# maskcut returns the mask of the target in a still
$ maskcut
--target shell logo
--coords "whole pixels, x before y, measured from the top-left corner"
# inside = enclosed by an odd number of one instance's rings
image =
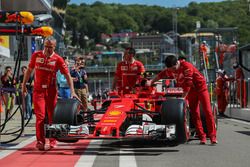
[[[118,116],[122,114],[122,112],[121,111],[113,110],[114,111],[110,111],[109,114],[111,116]]]
[[[118,121],[116,120],[105,120],[102,122],[107,123],[116,123]]]

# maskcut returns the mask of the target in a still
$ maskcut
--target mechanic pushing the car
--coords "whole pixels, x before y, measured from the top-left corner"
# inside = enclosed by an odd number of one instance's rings
[[[24,77],[23,81],[23,85],[26,85],[26,83],[29,79],[32,72],[35,71],[35,75],[33,96],[34,110],[36,117],[36,135],[37,141],[36,148],[40,150],[46,150],[45,145],[44,126],[46,111],[48,118],[48,123],[52,123],[53,113],[57,100],[56,74],[58,70],[64,75],[67,80],[69,86],[71,91],[71,96],[78,98],[75,93],[72,80],[69,73],[68,68],[63,59],[63,58],[54,52],[56,44],[56,40],[52,37],[47,37],[44,42],[44,50],[35,52],[32,56],[27,70]],[[50,139],[50,143],[49,148],[52,148],[56,146],[56,139]],[[27,93],[27,89],[25,86],[21,88],[24,95]]]
[[[145,72],[145,70],[144,66],[141,61],[135,60],[135,53],[136,53],[134,48],[129,47],[125,49],[124,58],[124,60],[118,63],[113,82],[112,89],[115,90],[116,90],[117,88],[118,92],[122,92],[123,94],[132,93],[133,89],[135,86],[138,79],[141,75],[141,74]]]
[[[206,144],[206,135],[203,129],[200,115],[199,102],[201,102],[203,110],[206,116],[206,123],[211,144],[217,144],[216,133],[216,129],[213,115],[212,110],[210,103],[209,94],[207,87],[205,78],[191,63],[181,60],[177,60],[176,55],[169,55],[165,60],[165,64],[167,68],[160,72],[154,79],[151,80],[146,84],[151,85],[155,82],[160,79],[167,78],[171,78],[176,79],[176,86],[183,88],[184,93],[183,97],[187,99],[189,103],[190,110],[192,114],[192,120],[195,125],[196,130],[199,136],[200,144]]]

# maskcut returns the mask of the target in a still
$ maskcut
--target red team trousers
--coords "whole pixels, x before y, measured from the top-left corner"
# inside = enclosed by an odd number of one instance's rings
[[[33,93],[33,99],[35,111],[36,119],[36,133],[37,141],[41,141],[41,142],[45,143],[44,126],[46,113],[47,113],[48,123],[52,123],[53,116],[53,112],[56,105],[57,99],[57,89],[54,87],[51,88],[39,90],[34,90]],[[50,141],[54,140],[55,139],[50,139]]]
[[[209,137],[216,137],[216,129],[213,115],[212,110],[210,103],[210,100],[208,91],[206,90],[199,92],[191,89],[187,97],[188,102],[189,100],[189,105],[192,116],[192,121],[195,125],[196,131],[198,134],[200,138],[205,137],[206,135],[203,130],[200,114],[199,102],[201,102],[202,108],[204,113],[206,117],[206,123]]]

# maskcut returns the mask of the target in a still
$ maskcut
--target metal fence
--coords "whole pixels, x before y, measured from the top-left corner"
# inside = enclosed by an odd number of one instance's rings
[[[103,73],[111,72],[115,72],[116,68],[116,66],[93,66],[95,67],[91,66],[93,67],[86,67],[86,71],[89,73],[100,73],[105,72]],[[162,65],[145,65],[146,72],[147,71],[158,71],[164,68]]]
[[[249,108],[250,106],[250,78],[243,80],[240,82],[234,81],[230,81],[229,88],[229,93],[228,97],[229,101],[229,108]]]

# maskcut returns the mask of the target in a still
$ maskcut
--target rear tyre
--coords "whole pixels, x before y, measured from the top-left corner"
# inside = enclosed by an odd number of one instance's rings
[[[163,102],[161,112],[161,124],[168,125],[176,125],[176,137],[171,143],[172,146],[174,142],[177,145],[188,141],[190,136],[189,129],[189,112],[186,103],[184,99],[176,98],[171,99],[171,98]]]

